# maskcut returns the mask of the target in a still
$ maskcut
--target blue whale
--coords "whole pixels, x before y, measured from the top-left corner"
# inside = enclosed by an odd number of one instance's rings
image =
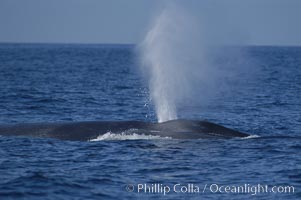
[[[64,140],[79,141],[88,141],[96,138],[109,132],[117,134],[120,133],[125,133],[129,134],[134,133],[140,135],[148,135],[173,138],[176,139],[197,139],[220,138],[225,138],[223,139],[238,137],[245,137],[249,136],[248,134],[227,128],[223,126],[206,121],[188,120],[173,120],[161,123],[157,123],[137,121],[96,121],[78,122],[56,123],[35,123],[27,124],[5,125],[0,125],[0,135],[5,136],[24,136],[46,138],[52,138]]]

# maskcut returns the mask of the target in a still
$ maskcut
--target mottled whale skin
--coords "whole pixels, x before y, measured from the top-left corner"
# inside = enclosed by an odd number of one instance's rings
[[[79,141],[88,141],[96,138],[109,132],[117,134],[122,133],[131,134],[131,133],[157,136],[164,137],[168,137],[176,139],[197,139],[220,138],[246,137],[250,135],[233,130],[207,121],[187,120],[173,120],[162,123],[156,123],[137,121],[97,121],[79,122],[57,123],[40,123],[8,125],[4,125],[0,126],[0,135],[5,136],[23,136],[47,138],[52,138],[64,140]]]

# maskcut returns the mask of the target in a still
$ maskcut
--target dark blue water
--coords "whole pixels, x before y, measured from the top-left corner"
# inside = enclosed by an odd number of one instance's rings
[[[301,51],[301,47],[244,47],[255,61],[249,77],[243,76],[234,78],[228,83],[230,89],[224,93],[216,96],[205,106],[190,108],[179,114],[183,118],[204,119],[259,136],[247,139],[215,140],[183,140],[165,139],[105,140],[93,142],[72,142],[49,139],[38,139],[22,137],[0,137],[0,199],[151,199],[177,199],[181,198],[192,199],[247,199],[253,197],[264,199],[301,199]],[[137,120],[152,121],[156,120],[152,106],[148,104],[148,91],[137,70],[137,58],[133,46],[127,45],[40,45],[0,44],[0,124],[10,124],[28,122],[78,121],[99,120]],[[250,191],[240,192],[226,192],[222,186],[220,192],[216,191],[216,185],[232,187],[247,185]],[[163,190],[151,191],[152,185],[161,188],[168,188],[172,190],[164,195]],[[262,186],[268,185],[268,190],[256,192],[258,184]],[[194,192],[184,192],[188,184],[193,185]],[[147,184],[148,190],[138,190],[139,184]],[[292,186],[294,191],[285,191],[285,186]],[[176,183],[184,187],[182,193],[179,187],[173,188]],[[276,185],[276,193],[270,190]]]

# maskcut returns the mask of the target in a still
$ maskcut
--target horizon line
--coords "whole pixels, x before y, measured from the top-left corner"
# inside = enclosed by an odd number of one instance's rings
[[[4,41],[0,41],[0,45],[24,45],[98,45],[117,46],[135,46],[139,44],[140,43],[109,43],[103,42],[105,43],[99,43],[81,42],[18,42]],[[227,44],[225,45],[220,45],[223,46],[240,46],[267,47],[301,47],[301,45],[299,44],[294,45],[290,44],[240,44]]]

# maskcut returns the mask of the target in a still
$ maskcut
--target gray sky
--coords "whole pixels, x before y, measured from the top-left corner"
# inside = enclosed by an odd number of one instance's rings
[[[73,43],[135,43],[139,42],[146,32],[150,19],[156,16],[161,7],[163,7],[163,0],[0,0],[0,42],[20,42]],[[237,38],[247,44],[266,45],[301,45],[301,0],[182,0],[180,5],[197,18],[199,23],[207,24],[203,27],[210,30],[210,34],[220,37],[231,38]]]

